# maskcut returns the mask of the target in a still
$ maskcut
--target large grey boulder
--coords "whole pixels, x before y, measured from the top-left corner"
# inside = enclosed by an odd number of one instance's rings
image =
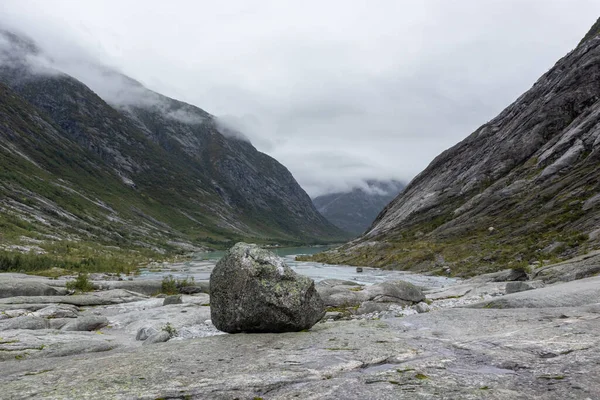
[[[238,243],[226,253],[224,257],[219,261],[212,272],[210,280],[211,304],[211,321],[219,330],[230,333],[245,332],[287,332],[308,329],[321,319],[324,314],[324,305],[316,290],[312,279],[295,273],[280,257],[255,245]]]

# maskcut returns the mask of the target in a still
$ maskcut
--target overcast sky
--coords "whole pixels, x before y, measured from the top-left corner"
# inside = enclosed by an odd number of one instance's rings
[[[28,34],[51,51],[69,57],[81,57],[81,50],[163,94],[194,104],[240,127],[258,149],[274,157],[287,166],[308,193],[314,195],[349,188],[371,178],[410,180],[442,151],[461,140],[498,113],[527,89],[562,56],[572,50],[600,15],[600,0],[537,0],[301,1],[231,0],[222,2],[185,0],[1,0],[0,23]]]

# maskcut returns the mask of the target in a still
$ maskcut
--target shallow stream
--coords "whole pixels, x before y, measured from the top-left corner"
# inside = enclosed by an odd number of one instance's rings
[[[269,249],[283,258],[290,267],[300,274],[308,276],[317,282],[327,279],[341,279],[368,285],[386,281],[401,280],[409,282],[421,287],[436,288],[451,286],[459,281],[455,278],[424,275],[401,271],[392,271],[363,267],[363,272],[357,272],[356,267],[340,265],[333,265],[315,262],[296,261],[295,256],[303,254],[313,254],[325,250],[325,247],[290,247]],[[198,254],[195,259],[180,263],[162,264],[157,267],[143,268],[137,279],[155,279],[170,275],[178,279],[193,278],[197,281],[204,281],[209,280],[211,271],[224,253],[223,251],[210,252]]]

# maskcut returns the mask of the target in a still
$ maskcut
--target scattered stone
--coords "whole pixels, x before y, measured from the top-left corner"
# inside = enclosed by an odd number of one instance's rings
[[[431,310],[430,306],[426,303],[425,302],[421,302],[417,304],[416,304],[414,308],[419,313],[426,313],[430,311]]]
[[[526,282],[520,281],[516,281],[514,282],[508,282],[506,285],[506,294],[521,292],[523,291],[537,289],[544,286],[542,282],[536,281],[530,281]]]
[[[394,281],[392,282],[386,282],[366,287],[364,291],[365,291],[370,300],[377,302],[390,302],[404,304],[408,304],[417,303],[425,300],[425,296],[421,290],[421,289],[410,283],[402,281]]]
[[[163,304],[163,306],[177,304],[181,304],[183,303],[181,294],[177,295],[174,295],[168,296],[164,299]]]
[[[388,311],[392,303],[384,303],[372,301],[367,301],[362,303],[360,307],[356,310],[356,314],[359,315],[369,314],[374,313],[378,313],[384,311]]]
[[[363,272],[363,268],[361,267],[357,267],[356,270],[357,273],[361,273]]]
[[[323,319],[324,320],[337,320],[341,318],[343,313],[335,311],[331,311],[326,313]]]
[[[163,330],[155,332],[146,339],[144,341],[141,345],[147,345],[151,344],[167,342],[171,339],[171,335],[167,332]]]
[[[314,282],[310,278],[297,274],[278,256],[255,245],[238,243],[228,251],[215,267],[210,277],[211,307],[211,319],[216,328],[228,333],[247,332],[280,332],[299,331],[308,329],[321,319],[325,312],[323,302],[315,288]]]
[[[210,293],[210,285],[209,281],[197,281],[192,285],[184,286],[180,288],[179,289],[180,293],[192,295],[191,294],[205,293],[208,294]]]
[[[327,307],[358,307],[363,302],[369,300],[369,296],[365,290],[356,291],[357,286],[340,285],[331,287],[325,286],[321,286],[317,287],[317,290],[321,299]]]
[[[158,332],[157,328],[151,327],[142,327],[137,331],[136,338],[137,341],[144,341],[154,334]]]

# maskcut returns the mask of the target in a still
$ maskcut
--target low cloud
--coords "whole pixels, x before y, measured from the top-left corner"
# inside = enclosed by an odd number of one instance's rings
[[[146,108],[160,113],[165,117],[188,125],[202,124],[210,115],[192,106],[176,104],[164,96],[150,90],[137,81],[106,65],[82,49],[68,38],[61,37],[61,52],[55,52],[56,45],[44,47],[19,29],[7,30],[0,26],[0,65],[18,70],[25,69],[34,76],[46,75],[50,76],[64,74],[71,76],[84,83],[105,101],[110,104],[126,111],[132,107]],[[27,79],[27,74],[22,74],[23,79]]]
[[[0,23],[30,34],[63,70],[81,80],[109,102],[124,107],[142,104],[148,107],[161,107],[167,117],[194,123],[205,117],[189,109],[180,114],[126,78],[111,76],[90,67],[90,60],[99,60],[111,70],[135,78],[151,90],[196,105],[219,117],[220,130],[235,137],[249,139],[255,146],[285,164],[311,196],[363,186],[370,179],[397,179],[407,182],[424,169],[436,155],[466,137],[522,94],[562,56],[575,47],[600,14],[600,3],[596,0],[469,0],[379,1],[376,7],[360,1],[288,2],[244,0],[210,3],[185,0],[174,2],[146,0],[141,8],[139,3],[119,0],[88,0],[79,3],[68,0],[4,0]]]

